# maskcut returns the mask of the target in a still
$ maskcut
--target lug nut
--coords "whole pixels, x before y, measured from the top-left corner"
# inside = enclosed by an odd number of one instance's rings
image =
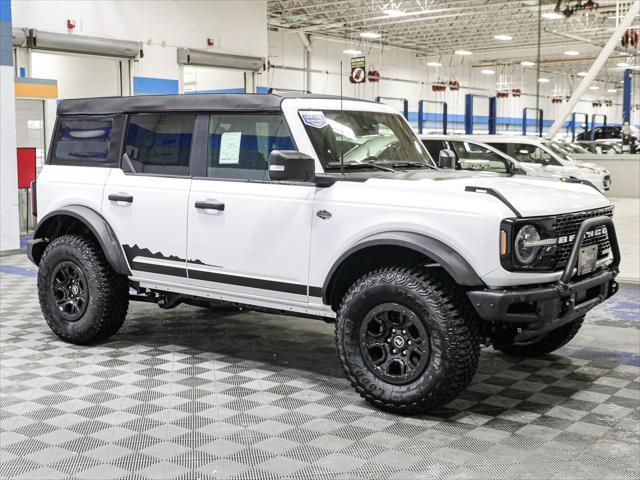
[[[396,348],[395,350],[394,348],[392,351],[393,354],[396,354],[397,352]]]
[[[406,330],[402,330],[402,334],[406,334]]]
[[[397,330],[394,328],[392,329],[392,333],[396,333]]]
[[[412,340],[408,340],[408,342],[406,342],[410,345],[412,345]]]
[[[403,356],[406,356],[407,352],[405,349],[402,353]]]

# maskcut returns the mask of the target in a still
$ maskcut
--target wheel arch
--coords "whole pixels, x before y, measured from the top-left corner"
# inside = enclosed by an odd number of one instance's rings
[[[460,286],[483,286],[484,284],[469,262],[451,247],[443,242],[428,236],[411,232],[394,231],[375,234],[363,239],[343,253],[334,263],[328,273],[321,289],[322,302],[335,308],[340,301],[340,292],[346,292],[346,288],[363,274],[381,266],[388,266],[389,259],[383,262],[380,254],[388,259],[393,258],[392,263],[425,262],[433,263],[440,267]],[[364,257],[376,259],[369,263],[361,264]]]
[[[27,253],[29,258],[34,264],[38,265],[45,249],[50,240],[59,236],[70,233],[89,234],[97,241],[108,262],[117,273],[131,275],[128,265],[120,244],[115,233],[104,217],[91,208],[81,205],[68,205],[59,209],[50,212],[38,222],[33,235],[33,240],[29,242]]]

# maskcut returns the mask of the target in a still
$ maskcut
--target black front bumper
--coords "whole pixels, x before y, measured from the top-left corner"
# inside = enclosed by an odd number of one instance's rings
[[[480,317],[487,322],[506,322],[515,324],[521,329],[514,341],[525,342],[566,324],[583,315],[597,305],[616,293],[618,286],[615,281],[620,261],[620,253],[614,225],[610,217],[596,217],[584,220],[578,230],[572,250],[561,278],[558,282],[541,286],[521,287],[510,289],[491,289],[468,291],[468,296]],[[612,264],[586,277],[573,280],[574,272],[578,259],[578,255],[587,231],[594,227],[606,225],[613,255]]]

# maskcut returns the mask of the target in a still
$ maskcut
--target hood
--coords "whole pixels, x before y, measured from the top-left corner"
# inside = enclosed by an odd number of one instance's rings
[[[442,170],[417,170],[413,171],[391,173],[382,175],[375,174],[369,176],[372,183],[401,181],[407,183],[402,188],[427,189],[433,192],[457,192],[461,195],[469,196],[469,201],[472,202],[474,193],[465,191],[466,187],[490,188],[499,193],[518,210],[522,217],[543,216],[575,212],[600,208],[610,205],[608,199],[596,189],[582,184],[561,182],[555,179],[535,178],[522,175],[511,175],[479,174],[472,172],[461,172]]]

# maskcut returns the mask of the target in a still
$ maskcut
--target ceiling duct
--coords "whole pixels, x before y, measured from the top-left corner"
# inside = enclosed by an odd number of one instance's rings
[[[250,71],[261,71],[264,67],[264,62],[262,58],[246,56],[217,53],[213,52],[183,48],[177,48],[177,61],[179,65],[199,66],[223,68]]]
[[[16,28],[12,28],[12,45],[15,47],[26,47],[27,45],[28,33],[28,29]]]
[[[133,41],[119,40],[101,37],[95,37],[80,35],[74,35],[40,31],[31,28],[27,42],[28,46],[34,49],[70,53],[95,55],[112,57],[134,59],[142,55],[142,43]]]

